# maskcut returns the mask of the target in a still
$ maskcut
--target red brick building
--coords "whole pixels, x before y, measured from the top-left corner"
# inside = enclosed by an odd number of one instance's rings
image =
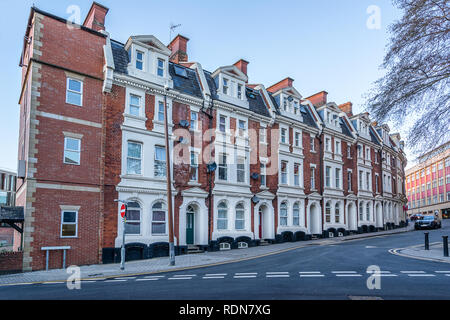
[[[405,219],[403,211],[392,209],[402,207],[402,199],[394,192],[385,193],[384,184],[395,175],[402,175],[406,160],[399,139],[391,138],[384,127],[373,126],[365,115],[353,116],[350,104],[340,106],[327,100],[326,91],[305,99],[295,87],[293,79],[287,78],[266,89],[263,84],[249,84],[248,61],[242,60],[209,73],[199,63],[189,60],[188,39],[179,35],[167,46],[152,35],[131,36],[125,44],[113,40],[105,29],[107,8],[95,2],[82,26],[74,26],[63,19],[35,8],[31,9],[21,61],[23,72],[20,127],[19,161],[27,170],[17,181],[17,205],[24,207],[25,217],[23,259],[23,271],[38,270],[45,267],[45,247],[68,247],[67,264],[111,263],[120,260],[123,228],[116,199],[130,201],[126,231],[127,259],[141,259],[168,255],[168,220],[165,169],[164,106],[168,107],[174,216],[175,243],[178,255],[192,248],[215,250],[253,246],[266,242],[296,241],[317,237],[342,236],[352,232],[365,232],[402,225]],[[50,268],[61,267],[62,250],[55,250],[50,253]],[[394,171],[381,152],[400,162],[400,167]],[[369,148],[367,158],[357,158],[358,146]],[[386,171],[386,180],[375,189],[375,176],[382,178],[382,170]],[[359,166],[365,175],[358,185]],[[214,162],[217,170],[208,170]]]

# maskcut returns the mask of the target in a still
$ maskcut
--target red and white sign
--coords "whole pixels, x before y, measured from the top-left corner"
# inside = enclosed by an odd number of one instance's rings
[[[121,217],[124,218],[125,218],[126,212],[126,208],[125,204],[122,204],[120,211]]]

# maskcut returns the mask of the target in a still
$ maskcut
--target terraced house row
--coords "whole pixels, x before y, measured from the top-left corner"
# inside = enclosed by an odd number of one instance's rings
[[[179,35],[167,46],[152,35],[131,35],[125,43],[113,40],[104,27],[108,9],[95,2],[82,26],[74,26],[63,19],[35,8],[31,8],[21,60],[23,71],[19,155],[19,164],[27,170],[17,181],[17,205],[24,207],[25,216],[23,254],[23,270],[37,270],[45,267],[46,255],[45,247],[51,247],[49,268],[60,267],[65,246],[67,264],[109,263],[119,261],[122,236],[125,231],[128,259],[151,258],[168,254],[168,217],[166,187],[166,165],[170,166],[173,178],[174,229],[177,254],[187,253],[188,249],[213,250],[235,249],[276,242],[345,235],[355,232],[369,232],[403,225],[405,221],[404,169],[406,160],[399,134],[390,134],[390,127],[372,122],[367,114],[353,115],[351,102],[341,105],[327,101],[326,91],[305,98],[295,86],[293,79],[287,78],[269,87],[256,83],[249,78],[247,61],[243,60],[210,72],[188,57],[188,38]],[[171,162],[166,161],[164,131],[164,107],[168,108]],[[124,231],[116,199],[129,201],[127,224]]]

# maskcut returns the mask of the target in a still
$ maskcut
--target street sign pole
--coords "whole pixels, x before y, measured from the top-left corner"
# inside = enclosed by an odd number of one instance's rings
[[[128,204],[126,201],[114,200],[117,202],[121,202],[123,203],[120,209],[120,213],[123,220],[123,239],[121,249],[121,258],[120,269],[123,271],[125,268],[125,258],[126,252],[125,247],[126,221],[127,216]]]

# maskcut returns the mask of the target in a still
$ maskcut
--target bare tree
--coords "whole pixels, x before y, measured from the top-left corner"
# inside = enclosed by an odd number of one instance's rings
[[[369,95],[367,103],[368,111],[380,122],[391,120],[397,125],[405,124],[411,124],[408,134],[408,144],[414,153],[422,153],[436,146],[449,140],[450,134],[450,2],[446,0],[393,0],[394,5],[403,10],[404,16],[390,27],[391,38],[388,47],[388,52],[381,67],[386,70],[386,74],[375,83],[374,88]]]

